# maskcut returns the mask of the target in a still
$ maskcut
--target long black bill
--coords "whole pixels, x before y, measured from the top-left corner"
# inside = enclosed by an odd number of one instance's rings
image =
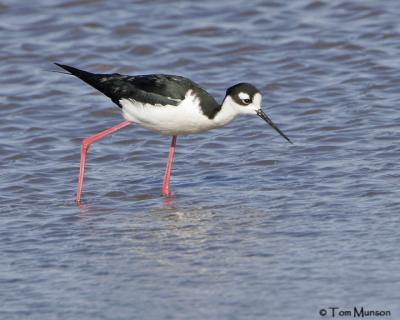
[[[267,122],[271,127],[272,127],[283,137],[290,143],[292,143],[290,139],[276,126],[268,116],[264,113],[262,109],[260,109],[256,111],[257,115]]]

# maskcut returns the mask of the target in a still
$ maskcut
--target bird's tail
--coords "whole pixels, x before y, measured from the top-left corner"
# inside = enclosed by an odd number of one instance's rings
[[[98,81],[99,75],[85,71],[66,65],[55,63],[58,66],[69,72],[71,74],[77,77],[97,89],[96,84]]]
[[[116,104],[121,107],[118,101],[119,99],[117,94],[122,82],[117,80],[122,76],[118,74],[98,74],[85,71],[69,66],[57,63],[54,63],[58,66],[64,69],[70,73],[70,74],[75,76],[82,80],[88,84],[101,92],[112,100]]]

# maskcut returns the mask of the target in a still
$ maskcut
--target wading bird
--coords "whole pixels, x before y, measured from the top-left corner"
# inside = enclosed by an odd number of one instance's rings
[[[111,99],[121,110],[125,121],[90,137],[83,139],[81,147],[80,169],[76,199],[77,204],[80,204],[83,185],[86,158],[89,147],[92,143],[133,123],[137,124],[152,131],[165,135],[172,136],[170,149],[162,187],[162,195],[170,196],[170,178],[176,145],[176,136],[198,133],[225,126],[237,116],[243,114],[257,115],[263,119],[291,144],[290,139],[277,127],[261,108],[262,95],[253,85],[246,83],[239,83],[227,89],[225,97],[221,105],[208,93],[198,85],[189,79],[180,76],[159,74],[155,74],[131,76],[118,74],[95,74],[66,65],[55,63],[60,67],[87,83]]]

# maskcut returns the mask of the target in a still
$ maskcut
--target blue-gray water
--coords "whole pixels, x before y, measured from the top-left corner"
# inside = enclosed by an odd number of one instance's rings
[[[160,1],[51,0],[29,1],[2,0],[0,4],[0,209],[0,319],[322,319],[318,310],[329,307],[391,310],[391,320],[400,318],[400,232],[400,163],[400,4],[397,0],[279,1]],[[225,128],[179,139],[171,186],[176,198],[168,201],[159,195],[170,140],[133,125],[92,146],[90,150],[82,206],[73,204],[79,165],[80,140],[123,120],[116,106],[76,78],[46,71],[56,69],[52,62],[64,63],[96,72],[116,72],[128,74],[165,73],[182,75],[194,79],[221,101],[228,86],[245,81],[255,84],[264,94],[264,109],[294,142],[292,146],[257,117],[239,118]]]

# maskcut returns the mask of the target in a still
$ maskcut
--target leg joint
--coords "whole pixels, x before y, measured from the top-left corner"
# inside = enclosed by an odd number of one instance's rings
[[[84,138],[83,140],[82,138],[81,146],[82,150],[87,150],[89,147],[91,143],[90,139],[88,138]]]

